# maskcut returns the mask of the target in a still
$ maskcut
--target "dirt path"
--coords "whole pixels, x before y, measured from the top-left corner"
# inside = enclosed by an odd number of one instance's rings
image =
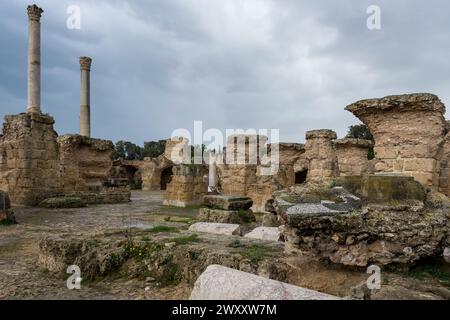
[[[164,298],[164,290],[160,290],[159,295],[153,297],[145,290],[146,284],[141,281],[118,279],[114,281],[106,279],[99,282],[83,285],[81,290],[68,290],[64,279],[58,278],[37,267],[38,243],[41,238],[47,235],[66,234],[91,236],[101,234],[108,230],[133,227],[151,228],[155,221],[154,214],[177,215],[193,216],[196,210],[186,210],[162,208],[162,192],[132,192],[132,203],[108,205],[99,205],[76,209],[62,209],[52,210],[37,208],[13,208],[19,224],[14,226],[0,227],[0,299],[15,298],[31,299],[35,298],[50,299],[125,299]]]

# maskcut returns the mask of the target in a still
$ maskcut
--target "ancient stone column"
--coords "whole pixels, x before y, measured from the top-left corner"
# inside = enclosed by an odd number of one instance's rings
[[[40,113],[40,63],[41,59],[40,44],[40,20],[43,10],[34,4],[27,7],[28,17],[28,86],[28,90],[27,113]]]
[[[209,175],[208,192],[216,192],[217,190],[217,174],[216,157],[216,153],[214,152],[212,153],[210,153],[209,166]]]
[[[92,59],[88,57],[80,57],[81,80],[80,101],[80,135],[90,137],[91,133],[90,124],[90,71]]]

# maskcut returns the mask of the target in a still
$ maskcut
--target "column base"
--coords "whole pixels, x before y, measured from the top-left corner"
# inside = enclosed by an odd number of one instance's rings
[[[29,113],[36,113],[40,114],[41,112],[40,108],[38,107],[27,107],[26,112]]]

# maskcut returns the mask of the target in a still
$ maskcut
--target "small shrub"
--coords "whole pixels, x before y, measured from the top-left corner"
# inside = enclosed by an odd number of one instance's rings
[[[236,239],[234,240],[232,240],[228,245],[228,247],[234,248],[238,248],[243,246],[242,245],[240,241],[241,240]]]

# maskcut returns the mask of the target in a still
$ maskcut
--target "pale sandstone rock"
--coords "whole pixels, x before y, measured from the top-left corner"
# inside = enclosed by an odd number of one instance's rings
[[[244,235],[244,237],[261,240],[268,241],[277,242],[281,240],[281,233],[279,229],[275,227],[260,227],[256,228],[250,232]]]
[[[338,297],[299,287],[236,270],[217,265],[210,265],[205,271],[197,280],[192,291],[190,298],[192,300],[338,300]]]
[[[236,224],[214,223],[203,222],[199,222],[194,224],[193,224],[189,227],[189,231],[196,232],[210,233],[214,234],[229,235],[240,235],[241,233],[240,225]]]

